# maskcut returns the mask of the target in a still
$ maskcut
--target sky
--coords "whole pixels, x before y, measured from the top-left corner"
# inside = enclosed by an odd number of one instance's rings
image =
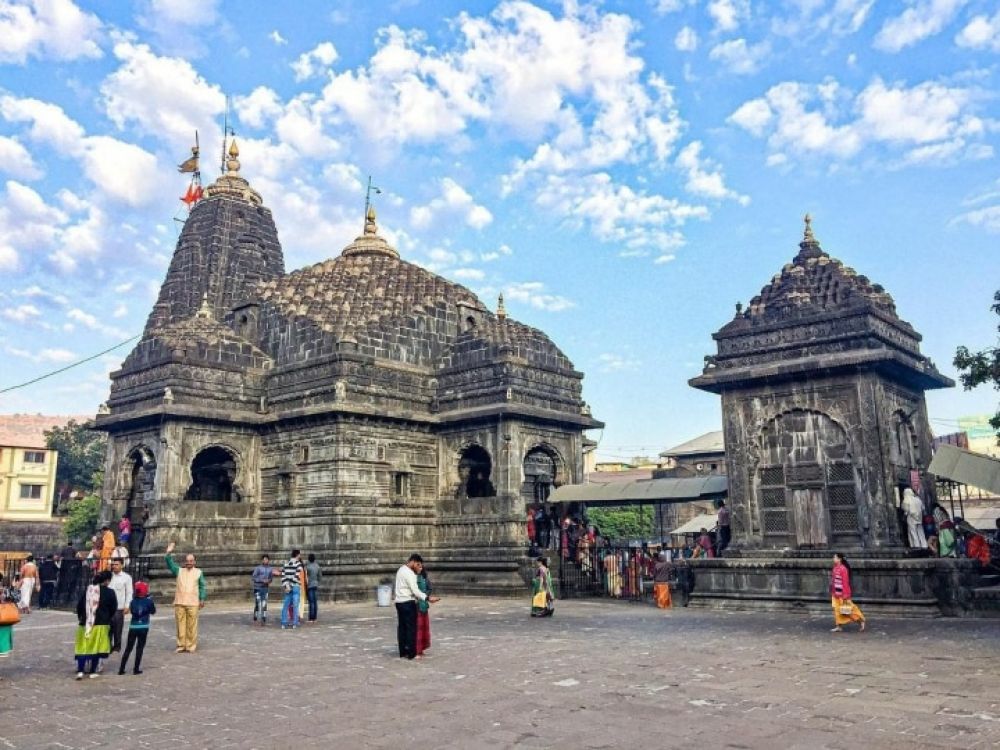
[[[381,230],[408,260],[470,287],[491,307],[502,291],[510,316],[546,331],[585,375],[584,397],[607,427],[594,433],[604,461],[649,455],[721,426],[719,398],[686,385],[716,348],[711,337],[795,255],[807,211],[825,250],[888,289],[900,315],[923,335],[922,351],[952,378],[954,348],[995,346],[998,320],[989,308],[1000,278],[1000,101],[1000,8],[985,0],[607,0],[603,2],[454,2],[450,0],[264,3],[187,0],[100,1],[0,0],[0,390],[100,353],[88,363],[28,387],[0,394],[0,412],[95,413],[130,345],[99,354],[141,332],[183,224],[186,176],[176,172],[199,132],[206,184],[218,175],[227,102],[244,174],[273,211],[289,270],[336,256],[362,230],[365,186],[371,174]],[[927,394],[932,426],[938,434],[956,431],[959,417],[996,411],[996,390],[956,388]]]

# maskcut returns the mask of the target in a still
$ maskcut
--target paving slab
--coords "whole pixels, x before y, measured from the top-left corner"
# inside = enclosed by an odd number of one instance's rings
[[[526,602],[449,597],[432,610],[433,647],[425,659],[411,663],[396,657],[394,611],[363,603],[326,606],[318,624],[294,630],[251,627],[246,606],[213,603],[201,615],[199,652],[175,655],[170,614],[154,618],[141,676],[117,676],[117,657],[99,679],[75,682],[71,648],[76,618],[62,612],[34,612],[15,628],[15,655],[0,665],[0,748],[14,750],[49,748],[400,748],[614,748],[639,746],[737,748],[898,748],[991,747],[1000,745],[1000,629],[991,621],[885,619],[871,622],[868,632],[830,633],[827,619],[805,616],[654,608],[597,600],[561,601],[553,619],[530,619]]]

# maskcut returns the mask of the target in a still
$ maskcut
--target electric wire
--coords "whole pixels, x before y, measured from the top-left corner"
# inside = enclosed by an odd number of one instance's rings
[[[90,356],[60,368],[21,383],[5,387],[0,389],[1,394],[23,388],[64,372],[91,361],[111,352],[139,338],[141,334],[137,334],[109,348]]]

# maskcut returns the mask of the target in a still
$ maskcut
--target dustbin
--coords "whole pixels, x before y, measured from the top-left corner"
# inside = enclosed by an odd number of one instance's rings
[[[377,586],[377,606],[382,607],[386,607],[390,606],[391,602],[392,586],[385,584]]]

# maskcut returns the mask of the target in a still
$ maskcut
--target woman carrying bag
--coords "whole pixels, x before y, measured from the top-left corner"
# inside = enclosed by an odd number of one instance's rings
[[[531,617],[551,617],[554,613],[554,597],[550,572],[547,565],[547,557],[538,557],[537,566],[532,588],[533,594],[531,612]]]
[[[850,568],[845,557],[839,553],[834,553],[833,560],[834,564],[831,574],[830,590],[835,622],[832,632],[842,632],[842,626],[851,622],[860,622],[860,631],[864,632],[866,625],[864,615],[852,600],[852,593],[850,583]]]
[[[13,626],[20,621],[20,611],[17,603],[18,593],[9,588],[2,575],[0,575],[0,660],[9,657],[13,650]]]

